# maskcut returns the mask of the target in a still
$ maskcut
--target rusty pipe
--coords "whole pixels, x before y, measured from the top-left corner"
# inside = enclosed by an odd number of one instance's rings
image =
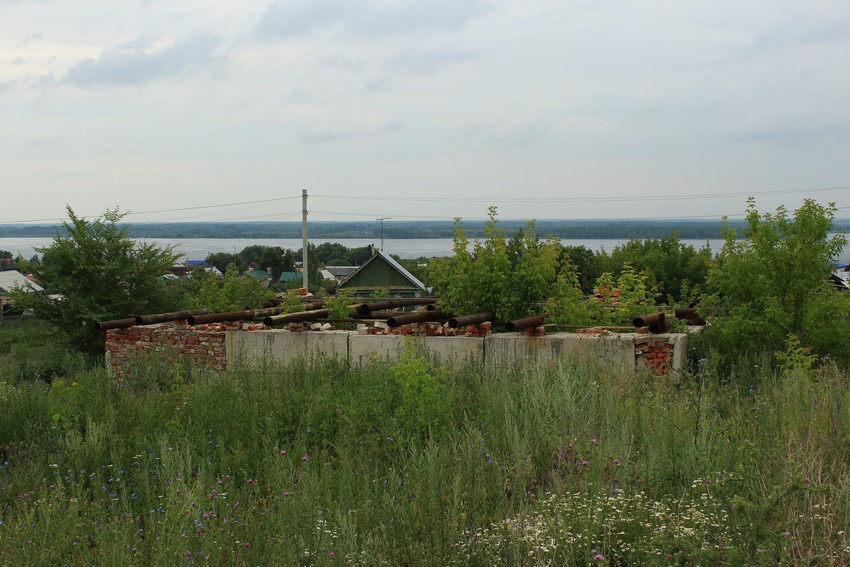
[[[396,311],[372,311],[365,313],[356,312],[352,315],[354,319],[363,320],[385,320],[405,313],[403,313]]]
[[[398,307],[411,306],[428,305],[436,303],[438,299],[434,297],[421,297],[417,298],[397,298],[381,300],[368,303],[362,303],[355,306],[358,313],[365,314],[371,311],[391,309]]]
[[[532,327],[537,327],[543,325],[546,315],[540,315],[529,317],[507,322],[505,325],[505,329],[509,332],[517,331]]]
[[[700,317],[697,313],[695,308],[678,308],[674,310],[675,318],[684,319],[693,324],[698,325],[704,325],[706,324],[705,320]]]
[[[440,310],[433,310],[429,311],[419,311],[397,315],[387,319],[387,325],[392,328],[408,324],[414,323],[445,320],[450,317],[450,315]]]
[[[96,322],[94,325],[96,329],[103,331],[111,329],[128,328],[136,325],[136,317],[124,319],[105,321]]]
[[[268,316],[264,318],[264,324],[268,326],[272,326],[296,322],[309,321],[326,318],[330,315],[330,311],[326,309],[320,309],[314,310],[285,314],[273,316]]]
[[[658,312],[656,313],[648,314],[634,318],[632,322],[634,326],[638,328],[647,326],[650,333],[666,333],[666,320],[664,312]]]
[[[175,312],[136,316],[135,321],[137,325],[147,325],[185,319],[194,315],[203,315],[208,313],[208,309],[200,309],[196,310],[187,310]]]
[[[258,319],[279,314],[285,310],[285,307],[271,307],[273,308],[248,310],[244,311],[216,313],[203,315],[191,316],[187,320],[189,325],[196,325],[220,322],[224,322],[250,320]]]
[[[492,321],[496,318],[494,312],[485,312],[466,316],[456,317],[449,319],[448,323],[450,328],[455,328]]]
[[[319,305],[316,307],[309,307],[306,309],[318,309],[322,307],[324,303],[323,299],[315,297],[299,297],[299,299],[302,303],[306,303],[312,306],[315,305]],[[277,297],[263,302],[263,306],[269,308],[280,305],[286,301],[284,298],[277,298]]]

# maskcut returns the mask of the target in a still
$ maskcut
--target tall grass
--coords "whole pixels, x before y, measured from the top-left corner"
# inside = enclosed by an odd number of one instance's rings
[[[0,563],[43,565],[80,564],[116,565],[141,564],[515,565],[737,563],[762,564],[841,563],[850,553],[850,473],[850,395],[846,373],[827,366],[816,375],[752,368],[752,389],[725,386],[708,365],[679,381],[621,374],[576,359],[558,365],[510,370],[445,367],[409,353],[399,364],[351,368],[336,360],[216,373],[167,359],[137,364],[121,385],[101,371],[82,372],[48,387],[39,383],[4,384],[0,393]]]

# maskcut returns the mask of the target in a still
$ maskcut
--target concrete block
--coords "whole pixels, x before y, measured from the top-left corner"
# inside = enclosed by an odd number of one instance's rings
[[[406,348],[411,348],[424,355],[435,359],[439,362],[464,364],[468,362],[480,364],[484,363],[484,340],[479,338],[427,336],[379,335],[366,335],[352,334],[349,339],[349,362],[353,365],[360,365],[367,364],[372,361],[384,361],[393,362],[399,360]]]
[[[285,365],[300,359],[308,361],[324,358],[338,358],[345,359],[348,355],[348,341],[349,333],[345,331],[330,331],[319,333],[291,332],[284,330],[260,330],[262,331],[245,332],[231,331],[227,333],[227,353],[228,367],[237,364],[255,365],[261,361]]]
[[[552,364],[573,357],[577,357],[631,372],[635,371],[636,367],[634,341],[634,335],[613,335],[596,337],[581,334],[559,333],[535,337],[530,337],[517,333],[492,334],[485,338],[486,361],[488,365],[512,366],[525,363]]]

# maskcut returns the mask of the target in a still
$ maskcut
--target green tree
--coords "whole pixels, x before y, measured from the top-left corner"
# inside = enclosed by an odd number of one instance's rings
[[[428,265],[428,279],[444,306],[458,315],[494,311],[500,320],[511,320],[542,311],[536,304],[544,301],[552,295],[552,288],[556,279],[560,250],[559,244],[553,240],[540,241],[536,234],[534,222],[529,222],[524,230],[509,242],[505,231],[498,223],[495,207],[490,207],[484,241],[476,240],[472,245],[472,251],[461,220],[455,220],[454,256],[446,258],[435,258]]]
[[[265,286],[258,280],[249,276],[240,275],[235,265],[230,264],[222,277],[204,270],[195,270],[192,275],[194,282],[197,287],[197,294],[186,299],[187,308],[204,308],[216,312],[238,311],[263,307],[263,302],[274,296],[274,292]]]
[[[234,251],[233,253],[223,252],[217,252],[209,254],[206,258],[205,261],[207,265],[217,268],[222,274],[226,272],[228,268],[231,264],[235,265],[238,272],[242,273],[246,271],[248,267],[248,261],[242,254],[238,254]]]
[[[791,215],[782,206],[774,213],[760,214],[751,198],[747,211],[747,227],[740,241],[735,230],[727,226],[724,246],[709,274],[707,283],[711,294],[704,302],[704,311],[715,318],[706,335],[721,352],[737,352],[780,351],[792,334],[803,347],[811,347],[816,354],[850,359],[846,338],[850,333],[847,314],[850,309],[850,294],[838,294],[828,281],[832,263],[847,243],[843,234],[831,234],[836,209],[834,203],[824,207],[809,199]],[[842,337],[843,347],[835,343],[835,337]]]
[[[598,266],[597,256],[601,255],[607,257],[607,255],[603,249],[595,252],[584,246],[580,246],[571,245],[561,247],[561,258],[562,266],[565,262],[569,262],[572,266],[571,270],[576,271],[576,280],[582,291],[585,295],[589,295],[593,293],[594,284],[599,276],[606,271],[612,271],[609,267],[602,268]]]
[[[169,296],[162,277],[178,257],[170,247],[162,249],[150,244],[136,244],[127,235],[127,227],[119,228],[116,223],[126,215],[116,209],[106,211],[102,217],[90,221],[77,216],[71,208],[67,207],[69,220],[63,224],[64,231],[56,234],[51,246],[35,249],[43,256],[40,266],[32,265],[32,274],[46,290],[42,292],[13,291],[13,296],[18,306],[32,311],[36,316],[57,326],[67,335],[73,347],[90,355],[103,354],[104,336],[93,325],[98,321],[129,317],[136,314],[159,312],[168,307]]]
[[[634,239],[615,247],[610,256],[610,266],[607,271],[619,274],[628,262],[638,271],[646,273],[655,284],[661,298],[670,303],[688,303],[703,292],[712,256],[710,248],[707,244],[698,250],[691,246],[680,241],[678,232],[674,231],[673,235],[655,239]]]

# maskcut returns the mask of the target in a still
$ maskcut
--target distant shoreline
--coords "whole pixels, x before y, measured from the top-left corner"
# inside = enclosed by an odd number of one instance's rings
[[[534,223],[537,236],[544,237],[549,235],[564,239],[632,239],[663,238],[677,233],[680,239],[719,239],[723,237],[724,223],[718,220],[539,220]],[[301,222],[275,222],[185,223],[128,223],[123,225],[131,238],[208,238],[234,239],[251,238],[301,238],[302,231]],[[449,221],[389,221],[384,223],[383,238],[388,239],[440,239],[453,237],[454,223]],[[336,238],[352,239],[381,237],[380,226],[374,221],[317,221],[308,223],[309,238],[331,239]],[[0,224],[0,238],[52,237],[62,228],[60,224],[46,225],[30,225]],[[486,221],[462,221],[468,238],[481,238],[485,236]],[[509,236],[527,227],[527,221],[515,220],[500,220],[498,224]],[[728,225],[739,231],[747,224],[743,219],[729,220]],[[850,219],[836,220],[835,229],[850,230]]]

